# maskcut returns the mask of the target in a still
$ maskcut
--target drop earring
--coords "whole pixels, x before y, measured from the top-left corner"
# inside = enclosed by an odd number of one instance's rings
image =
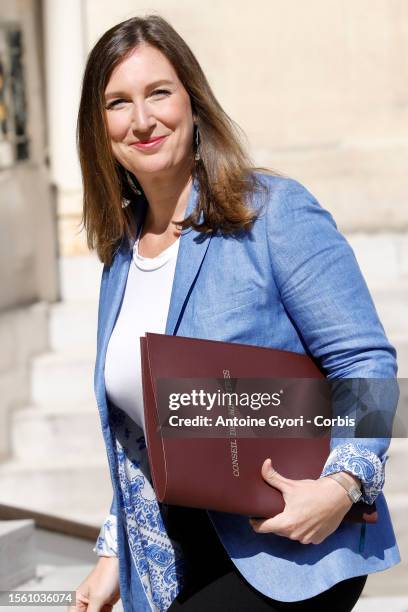
[[[199,161],[201,159],[199,147],[200,141],[198,126],[196,124],[195,126],[195,161]]]

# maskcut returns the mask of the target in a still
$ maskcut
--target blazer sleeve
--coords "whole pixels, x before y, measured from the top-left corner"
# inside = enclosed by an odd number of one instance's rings
[[[271,264],[283,305],[308,350],[319,362],[329,380],[342,379],[363,379],[373,401],[379,404],[372,409],[384,410],[394,418],[398,397],[396,352],[387,339],[365,282],[351,247],[339,231],[330,213],[320,206],[312,194],[298,182],[292,179],[283,179],[271,190],[266,209],[267,239]],[[330,454],[320,476],[340,471],[346,471],[358,477],[362,481],[363,501],[372,504],[384,485],[384,467],[390,440],[388,436],[380,437],[348,438],[334,437],[332,432]]]

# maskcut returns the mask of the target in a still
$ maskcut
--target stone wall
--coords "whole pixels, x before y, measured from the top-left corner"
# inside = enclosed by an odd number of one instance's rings
[[[230,116],[244,129],[255,161],[290,175],[304,182],[334,215],[342,229],[349,232],[359,231],[408,230],[408,177],[405,170],[408,147],[408,95],[405,83],[408,78],[408,4],[403,0],[361,0],[357,3],[317,0],[302,2],[295,0],[211,1],[207,3],[180,3],[175,0],[139,1],[136,6],[131,0],[121,0],[101,6],[100,0],[85,0],[86,18],[85,41],[88,50],[106,29],[126,18],[156,12],[168,19],[191,46],[207,75],[217,97]]]
[[[44,82],[42,76],[42,42],[40,0],[1,0],[0,27],[17,29],[21,32],[21,80],[13,86],[25,92],[25,108],[22,112],[26,118],[29,153],[23,160],[14,154],[15,143],[13,139],[16,135],[11,128],[14,109],[8,98],[6,107],[7,131],[2,137],[13,153],[7,160],[3,157],[0,166],[0,225],[1,229],[0,254],[0,458],[7,457],[9,450],[9,423],[12,411],[28,403],[30,398],[30,358],[48,348],[48,312],[46,303],[58,299],[57,252],[55,210],[47,166],[47,157],[44,98]],[[5,71],[6,88],[11,79],[11,70],[6,49],[2,48],[2,67]]]

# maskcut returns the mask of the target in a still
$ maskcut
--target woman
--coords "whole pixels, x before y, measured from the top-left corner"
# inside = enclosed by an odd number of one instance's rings
[[[239,142],[234,125],[218,104],[196,59],[180,36],[159,16],[129,19],[106,32],[91,52],[85,71],[78,125],[79,150],[84,182],[84,221],[90,245],[105,264],[101,284],[95,388],[114,489],[113,505],[95,549],[100,557],[96,567],[78,588],[76,610],[109,610],[120,594],[126,612],[148,610],[332,610],[351,611],[363,588],[367,575],[398,563],[399,554],[382,490],[388,438],[331,439],[331,452],[319,480],[291,480],[275,471],[267,460],[262,467],[262,478],[282,492],[286,510],[273,518],[249,522],[248,517],[159,505],[152,488],[144,438],[138,340],[147,331],[273,347],[314,355],[329,378],[395,378],[395,351],[388,343],[351,250],[326,210],[296,181],[253,168]],[[378,504],[379,522],[366,527],[341,521],[353,503],[350,492],[361,490],[363,501]],[[332,473],[342,476],[341,483],[331,477]]]

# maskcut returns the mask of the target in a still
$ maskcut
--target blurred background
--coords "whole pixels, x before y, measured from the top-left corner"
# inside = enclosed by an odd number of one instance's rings
[[[93,389],[97,301],[101,264],[88,252],[81,227],[81,181],[75,143],[75,129],[81,81],[87,53],[106,29],[125,19],[154,12],[166,17],[193,49],[225,111],[244,129],[254,161],[300,180],[332,214],[354,249],[389,338],[398,350],[400,378],[408,374],[408,0],[359,0],[352,2],[333,0],[208,0],[204,2],[105,0],[2,0],[0,7],[0,475],[0,588],[75,588],[94,564],[93,542],[110,507],[111,485]],[[386,600],[388,612],[408,610],[408,530],[404,517],[408,510],[408,443],[403,438],[391,441],[385,490],[404,562],[388,571],[370,576],[357,611],[382,609]]]

